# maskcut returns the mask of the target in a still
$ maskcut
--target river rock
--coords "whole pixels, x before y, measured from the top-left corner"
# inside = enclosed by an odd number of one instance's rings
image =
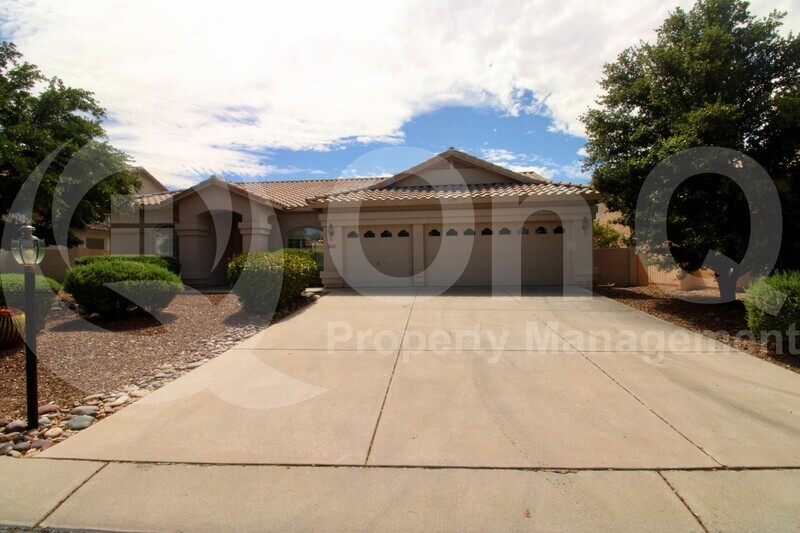
[[[91,416],[85,415],[80,415],[72,418],[67,422],[69,429],[76,430],[81,430],[91,426],[95,419]]]
[[[84,415],[94,416],[98,412],[98,407],[89,405],[81,406],[75,408],[71,411],[73,415],[81,416]]]
[[[44,433],[44,437],[45,437],[49,439],[54,439],[60,437],[63,433],[63,429],[59,427],[54,427],[49,429]]]
[[[57,412],[61,409],[58,405],[50,403],[52,404],[47,404],[39,407],[38,412],[39,416],[44,415],[51,413]]]
[[[15,420],[5,425],[5,433],[19,432],[25,429],[27,426],[26,422],[19,420]]]

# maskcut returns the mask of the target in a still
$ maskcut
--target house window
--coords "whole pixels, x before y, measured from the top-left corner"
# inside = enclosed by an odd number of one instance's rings
[[[511,233],[510,229],[506,227],[503,227],[499,232],[500,235],[510,235]]]
[[[475,230],[471,228],[469,228],[465,230],[463,234],[466,236],[474,236],[475,234]]]
[[[458,234],[457,230],[451,228],[447,230],[446,235],[449,236],[457,236]]]
[[[528,235],[529,233],[529,232],[528,228],[524,227],[520,227],[519,229],[518,227],[517,233],[521,235]]]
[[[439,237],[441,234],[439,230],[437,229],[433,229],[429,231],[428,235],[431,237]]]
[[[547,234],[547,230],[545,227],[541,226],[540,226],[535,229],[535,234]]]
[[[309,250],[313,252],[323,252],[324,235],[321,229],[312,227],[306,227],[293,230],[287,233],[287,247],[289,248]]]
[[[392,232],[388,230],[385,230],[380,234],[381,238],[388,238],[392,237]]]
[[[397,236],[401,238],[405,238],[409,237],[409,232],[406,230],[402,230],[398,232]]]
[[[350,231],[347,235],[348,238],[358,238],[358,233],[355,231]]]
[[[493,234],[493,232],[491,228],[485,228],[481,231],[481,235],[485,236],[489,236]]]
[[[174,228],[170,226],[163,226],[155,229],[153,234],[154,244],[154,253],[160,256],[175,256]]]
[[[373,231],[369,230],[367,230],[364,234],[364,238],[373,238],[375,237],[375,233]]]
[[[105,250],[105,239],[101,238],[93,237],[87,237],[85,240],[85,247],[89,249],[100,250]]]
[[[558,234],[564,234],[565,232],[563,226],[558,226],[554,229],[553,233]]]

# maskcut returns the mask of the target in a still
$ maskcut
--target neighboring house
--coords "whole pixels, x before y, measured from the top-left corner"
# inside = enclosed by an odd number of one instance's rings
[[[153,253],[178,256],[182,264],[182,276],[188,284],[196,286],[225,284],[226,263],[235,253],[289,247],[324,251],[323,282],[327,287],[356,286],[547,285],[592,283],[592,224],[599,195],[588,187],[549,181],[532,172],[515,172],[451,148],[405,171],[386,177],[236,183],[214,176],[184,191],[159,191],[140,195],[135,201],[139,208],[112,215],[112,253]]]
[[[104,251],[110,254],[111,226],[107,223],[90,223],[82,230],[72,230],[75,236],[84,242],[76,247],[80,251],[92,250],[86,254],[100,254]],[[169,190],[149,172],[145,169],[141,167],[131,168],[131,172],[139,178],[140,182],[139,186],[135,191],[135,195],[153,194]]]

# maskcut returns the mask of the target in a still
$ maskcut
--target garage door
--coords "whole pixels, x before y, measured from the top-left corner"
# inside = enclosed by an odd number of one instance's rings
[[[504,285],[559,285],[563,283],[563,249],[564,229],[558,222],[545,223],[527,223],[522,226],[501,226],[479,225],[475,226],[457,225],[447,227],[435,226],[426,226],[424,231],[425,275],[426,285],[445,286],[454,283],[458,286],[487,286],[492,284],[494,267],[497,282]],[[452,261],[435,261],[440,251],[468,257],[465,265],[454,265]]]
[[[345,281],[352,286],[376,287],[412,285],[411,278],[413,269],[411,227],[403,225],[387,225],[385,226],[364,226],[346,229],[345,248],[344,252],[345,262]],[[358,252],[359,245],[363,252]]]

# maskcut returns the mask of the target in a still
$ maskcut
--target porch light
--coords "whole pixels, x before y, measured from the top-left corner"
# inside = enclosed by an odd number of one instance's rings
[[[584,216],[582,222],[582,229],[584,233],[585,235],[588,227],[588,217],[586,216]]]
[[[328,233],[331,238],[334,236],[334,227],[332,223],[329,223],[328,228]]]
[[[45,254],[45,243],[33,235],[34,228],[31,224],[21,227],[21,238],[11,242],[12,254],[17,263],[24,266],[24,289],[25,335],[26,349],[25,360],[26,382],[27,426],[29,430],[38,428],[38,377],[36,351],[36,338],[37,330],[35,306],[35,267],[42,262]]]

